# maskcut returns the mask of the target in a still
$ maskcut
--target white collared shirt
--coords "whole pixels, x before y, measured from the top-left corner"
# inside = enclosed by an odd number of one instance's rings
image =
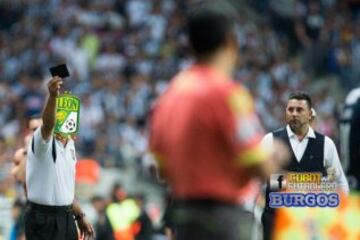
[[[333,141],[329,137],[325,136],[324,143],[324,166],[326,169],[333,168],[335,169],[335,178],[337,184],[341,190],[347,193],[349,192],[349,186],[339,159],[339,156],[335,145]],[[316,138],[315,134],[313,129],[309,125],[309,130],[305,137],[300,141],[295,134],[287,124],[286,129],[290,141],[291,147],[298,162],[300,162],[304,153],[310,138]],[[272,147],[273,139],[273,133],[267,133],[262,140],[262,144],[269,149],[273,148]]]
[[[29,145],[28,150],[28,155],[26,163],[26,182],[28,193],[28,199],[35,203],[52,206],[63,206],[72,204],[75,192],[75,167],[76,163],[75,146],[73,140],[69,140],[65,147],[61,142],[55,140],[56,150],[56,162],[54,163],[52,152],[53,136],[46,142],[42,137],[40,127],[34,132],[34,136]],[[32,141],[34,141],[34,153],[32,150]]]

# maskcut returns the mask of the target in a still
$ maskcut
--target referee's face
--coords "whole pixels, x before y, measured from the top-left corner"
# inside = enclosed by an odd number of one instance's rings
[[[40,118],[35,118],[30,120],[28,126],[29,124],[29,129],[33,132],[35,132],[36,129],[42,125],[42,119]]]
[[[294,132],[300,131],[303,129],[307,128],[308,125],[311,118],[311,111],[308,105],[307,104],[306,100],[302,100],[292,99],[288,101],[288,102],[286,110],[286,121]]]

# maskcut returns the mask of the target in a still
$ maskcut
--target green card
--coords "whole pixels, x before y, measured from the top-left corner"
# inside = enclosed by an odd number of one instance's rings
[[[65,93],[57,97],[56,102],[57,107],[56,116],[55,132],[65,137],[71,135],[75,135],[78,133],[79,127],[80,101],[79,98],[75,96],[68,93]]]

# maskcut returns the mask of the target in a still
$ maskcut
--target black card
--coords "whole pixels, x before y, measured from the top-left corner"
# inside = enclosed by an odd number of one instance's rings
[[[67,68],[66,64],[60,64],[62,65],[54,66],[49,69],[52,76],[55,77],[53,76],[58,76],[62,78],[64,78],[70,76],[69,72]]]

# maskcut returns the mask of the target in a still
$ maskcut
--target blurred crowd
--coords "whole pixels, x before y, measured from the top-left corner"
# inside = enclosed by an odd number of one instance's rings
[[[16,148],[23,146],[23,136],[28,132],[27,123],[30,116],[41,113],[46,94],[45,84],[49,79],[48,67],[67,62],[71,76],[64,80],[66,88],[81,99],[80,132],[76,144],[79,157],[96,159],[103,168],[141,168],[149,163],[146,135],[146,119],[153,100],[162,92],[173,74],[191,63],[183,26],[186,6],[192,0],[107,0],[97,1],[75,0],[2,0],[0,7],[0,127],[0,195],[15,195],[14,180],[10,177],[11,160]],[[285,103],[290,92],[295,90],[309,91],[312,95],[317,113],[317,130],[336,140],[338,136],[338,115],[342,99],[335,98],[330,85],[326,83],[329,76],[335,78],[340,96],[356,85],[360,78],[360,27],[359,3],[349,0],[256,0],[252,1],[235,1],[235,6],[254,12],[253,16],[245,14],[239,16],[237,30],[240,46],[238,67],[234,77],[247,86],[255,97],[258,112],[266,130],[274,130],[283,124]],[[321,87],[317,87],[320,81],[326,81]]]

